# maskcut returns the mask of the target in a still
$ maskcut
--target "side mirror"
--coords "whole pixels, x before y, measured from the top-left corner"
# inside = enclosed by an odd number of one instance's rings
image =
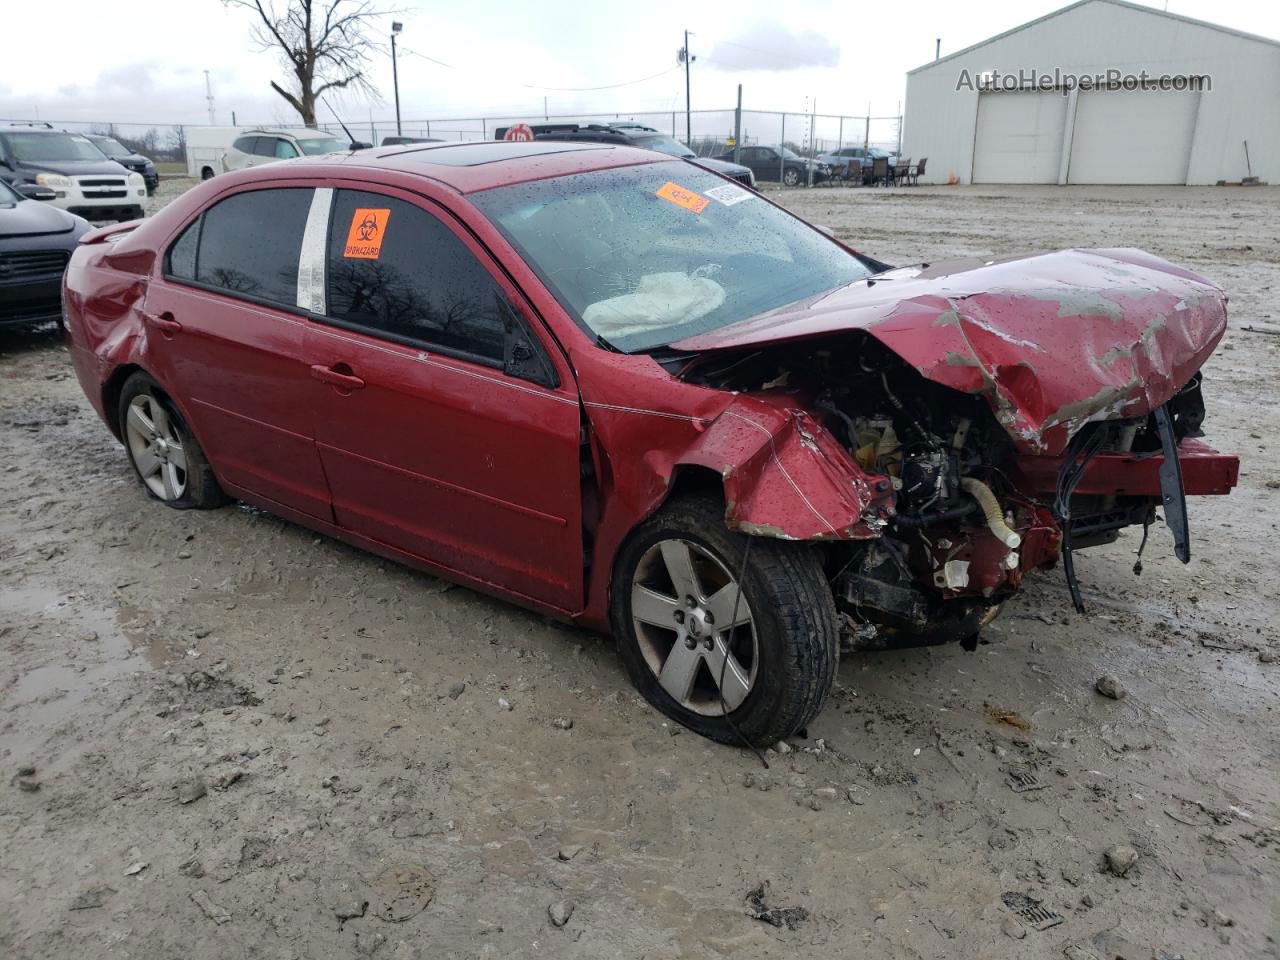
[[[54,190],[47,186],[31,183],[23,183],[15,185],[18,192],[28,199],[43,201],[48,201],[56,198],[56,194]]]

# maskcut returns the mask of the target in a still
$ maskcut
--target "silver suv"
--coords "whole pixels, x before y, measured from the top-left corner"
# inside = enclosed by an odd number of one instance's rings
[[[326,132],[307,128],[278,128],[247,131],[236,138],[221,160],[227,172],[306,155],[316,155],[346,151],[350,148],[346,142]]]

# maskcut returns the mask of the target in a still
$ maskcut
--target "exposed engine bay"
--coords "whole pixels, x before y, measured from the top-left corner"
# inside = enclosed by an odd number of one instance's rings
[[[878,538],[825,543],[826,565],[835,597],[853,633],[872,643],[971,640],[1020,587],[1027,572],[1064,562],[1073,599],[1083,609],[1070,560],[1072,550],[1114,541],[1122,527],[1139,523],[1146,530],[1163,498],[1153,492],[1075,493],[1089,462],[1100,453],[1149,454],[1168,453],[1158,420],[1167,414],[1171,442],[1198,436],[1204,413],[1198,372],[1170,402],[1143,417],[1086,422],[1076,432],[1050,489],[1022,471],[1024,459],[982,395],[961,393],[928,380],[872,337],[852,334],[744,350],[664,358],[663,366],[686,382],[756,395],[786,395],[791,402],[810,411],[868,474],[892,484],[895,512]],[[1165,500],[1180,558],[1186,550],[1185,507]]]

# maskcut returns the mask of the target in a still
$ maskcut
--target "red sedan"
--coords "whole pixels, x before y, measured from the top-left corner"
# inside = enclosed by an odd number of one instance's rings
[[[622,146],[492,142],[408,146],[272,164],[202,183],[149,220],[89,233],[66,271],[64,301],[72,357],[85,393],[125,448],[147,495],[176,508],[214,508],[233,496],[372,551],[615,636],[632,679],[653,705],[716,740],[768,744],[807,725],[831,688],[842,633],[869,642],[971,641],[1033,570],[1061,561],[1078,602],[1071,550],[1113,540],[1124,525],[1150,523],[1161,505],[1181,558],[1190,556],[1185,493],[1227,494],[1239,464],[1204,444],[1199,370],[1225,330],[1225,295],[1213,283],[1138,250],[1080,250],[999,261],[893,268],[848,248],[749,190],[685,162]]]

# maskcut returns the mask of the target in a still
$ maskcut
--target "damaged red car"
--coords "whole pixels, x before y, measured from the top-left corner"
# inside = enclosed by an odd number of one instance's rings
[[[617,145],[485,142],[402,147],[278,163],[203,182],[147,221],[89,233],[65,272],[64,308],[71,353],[83,390],[126,450],[146,494],[175,508],[211,508],[235,497],[372,551],[564,619],[613,633],[630,676],[649,702],[680,723],[717,740],[767,744],[806,726],[831,688],[843,632],[873,642],[972,641],[1034,570],[1061,563],[1079,603],[1071,551],[1111,541],[1124,526],[1151,524],[1160,508],[1181,559],[1190,557],[1185,494],[1228,494],[1239,464],[1204,443],[1200,369],[1224,332],[1226,295],[1208,280],[1136,249],[1076,250],[1005,260],[892,268],[845,246],[751,191],[686,162]]]

